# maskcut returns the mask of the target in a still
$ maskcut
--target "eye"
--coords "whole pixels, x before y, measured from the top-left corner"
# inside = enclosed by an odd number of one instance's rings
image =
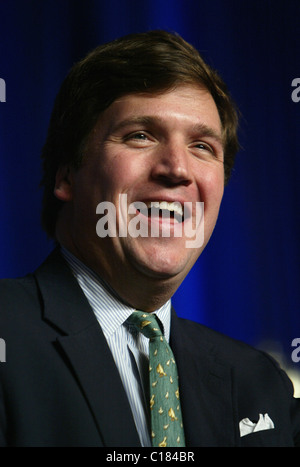
[[[196,143],[194,147],[196,147],[198,149],[208,151],[213,154],[215,153],[215,152],[211,145],[208,144],[204,142],[198,142],[200,143]]]
[[[128,140],[132,139],[133,140],[137,140],[144,141],[148,139],[148,136],[143,132],[136,132],[127,136],[126,139]]]
[[[213,145],[207,142],[203,141],[195,141],[195,142],[191,144],[190,148],[191,148],[194,155],[200,159],[214,160],[218,160],[223,161],[223,151],[221,147],[219,148],[218,144],[213,144]]]
[[[139,147],[143,148],[148,146],[153,140],[149,134],[147,132],[143,131],[138,131],[128,134],[124,139],[125,143],[130,146],[139,148]]]

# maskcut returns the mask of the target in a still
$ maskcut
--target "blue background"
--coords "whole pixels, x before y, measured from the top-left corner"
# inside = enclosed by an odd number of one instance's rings
[[[17,277],[35,269],[53,247],[40,227],[41,192],[39,188],[41,173],[40,154],[45,138],[54,98],[62,81],[72,64],[97,45],[128,33],[160,28],[177,32],[199,49],[206,60],[221,73],[241,111],[240,139],[242,148],[238,155],[233,176],[226,190],[217,227],[209,244],[192,271],[174,297],[174,304],[178,314],[203,323],[229,335],[258,346],[265,346],[267,341],[276,342],[291,363],[291,340],[300,336],[300,220],[299,209],[300,187],[300,104],[292,101],[292,80],[300,76],[300,2],[296,0],[248,0],[124,0],[86,1],[54,0],[0,1],[0,77],[6,81],[6,102],[0,103],[0,277]]]

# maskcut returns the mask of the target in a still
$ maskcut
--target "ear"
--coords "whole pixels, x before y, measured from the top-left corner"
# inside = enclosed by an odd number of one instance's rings
[[[60,200],[65,202],[70,201],[72,200],[73,196],[72,175],[71,170],[69,166],[63,166],[58,169],[56,175],[54,191],[54,195]]]

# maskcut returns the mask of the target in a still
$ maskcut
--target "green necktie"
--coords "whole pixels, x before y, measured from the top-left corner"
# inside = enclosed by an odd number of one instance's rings
[[[151,429],[152,447],[185,447],[184,434],[179,396],[178,377],[176,363],[171,349],[163,335],[155,316],[151,313],[147,313],[140,311],[136,311],[129,317],[128,322],[136,327],[136,329],[149,339],[149,372],[150,394]]]

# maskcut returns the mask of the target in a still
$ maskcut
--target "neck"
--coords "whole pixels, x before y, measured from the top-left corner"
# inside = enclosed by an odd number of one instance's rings
[[[68,229],[64,228],[57,228],[56,233],[56,240],[84,264],[96,273],[109,287],[121,301],[134,308],[147,312],[152,312],[158,309],[166,303],[173,295],[183,280],[186,274],[184,273],[173,276],[168,276],[157,273],[153,273],[141,269],[130,261],[120,261],[117,265],[113,263],[104,246],[101,255],[95,242],[77,243],[73,237],[68,233]]]
[[[112,273],[110,269],[94,260],[94,256],[89,257],[85,257],[75,248],[60,241],[59,243],[86,266],[95,272],[106,288],[121,301],[127,305],[146,312],[152,312],[158,309],[166,303],[172,296],[178,287],[178,279],[173,281],[169,278],[157,277],[149,277],[142,273],[132,268],[132,271],[124,271],[118,270],[118,275]]]

